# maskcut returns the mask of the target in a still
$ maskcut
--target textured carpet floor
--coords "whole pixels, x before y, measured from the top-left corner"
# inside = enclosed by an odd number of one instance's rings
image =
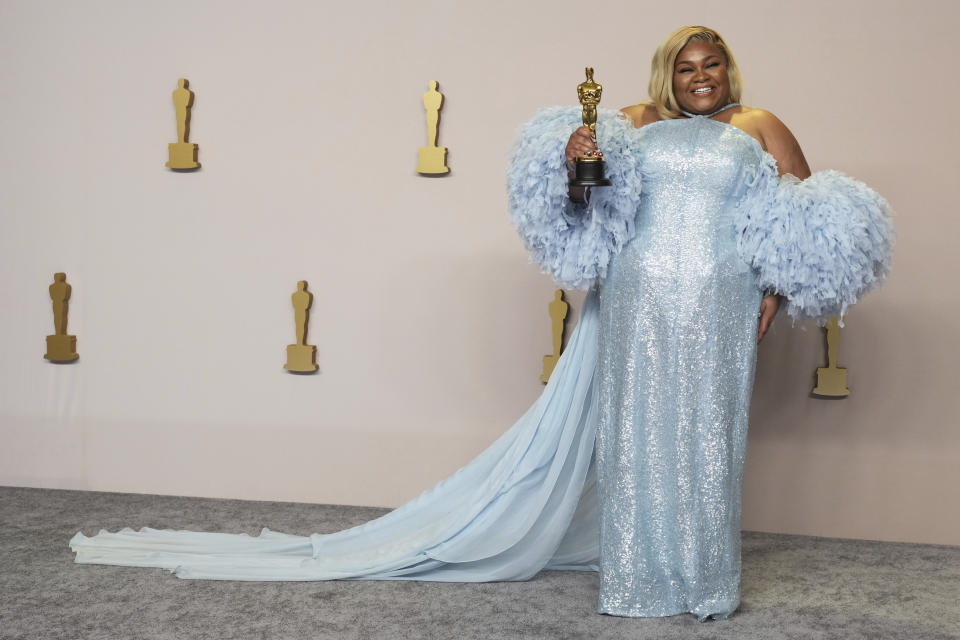
[[[960,547],[859,541],[745,532],[743,538],[742,605],[730,620],[699,623],[692,614],[640,620],[602,616],[595,612],[598,584],[596,573],[543,571],[530,582],[474,584],[356,581],[300,583],[260,583],[183,581],[162,570],[73,564],[67,541],[80,529],[88,535],[125,526],[258,533],[262,527],[297,534],[333,531],[357,524],[383,513],[384,509],[0,487],[0,639],[118,639],[135,638],[193,640],[328,638],[414,638],[497,639],[530,638],[772,639],[777,638],[903,640],[960,639]]]

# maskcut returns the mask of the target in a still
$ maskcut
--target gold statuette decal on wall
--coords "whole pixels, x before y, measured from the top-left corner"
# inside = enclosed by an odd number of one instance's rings
[[[835,316],[825,325],[828,356],[828,367],[817,368],[817,384],[811,393],[816,396],[839,398],[849,396],[851,391],[847,388],[847,369],[837,367],[840,333],[840,328],[838,322],[838,318]]]
[[[52,300],[55,330],[55,334],[46,337],[47,352],[43,357],[52,362],[62,363],[75,361],[79,356],[76,352],[76,336],[67,335],[68,303],[73,288],[66,281],[66,273],[54,273],[54,283],[49,286],[49,294]]]
[[[287,359],[284,369],[297,373],[313,373],[319,368],[316,362],[316,346],[306,345],[306,338],[309,312],[313,299],[312,293],[307,292],[307,281],[299,281],[297,291],[292,294],[291,298],[295,313],[296,338],[298,343],[287,346]]]
[[[437,146],[438,131],[440,116],[440,112],[443,102],[443,94],[438,91],[438,81],[430,81],[430,89],[423,95],[423,101],[426,112],[428,146],[419,148],[417,172],[426,175],[439,175],[448,173],[449,169],[446,165],[447,148]]]
[[[543,356],[543,370],[540,380],[544,383],[548,382],[562,352],[565,321],[568,314],[569,306],[563,299],[563,290],[557,288],[554,300],[549,303],[548,308],[551,319],[553,351],[552,355]]]
[[[176,113],[178,142],[168,144],[169,159],[165,166],[175,170],[194,170],[201,166],[198,160],[198,145],[188,142],[190,130],[191,111],[194,100],[194,93],[188,89],[189,82],[181,77],[178,81],[178,88],[173,91],[172,95]]]

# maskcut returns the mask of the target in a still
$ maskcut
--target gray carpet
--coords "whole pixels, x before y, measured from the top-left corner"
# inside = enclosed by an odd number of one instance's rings
[[[690,614],[663,618],[629,619],[596,614],[598,579],[596,573],[547,571],[524,583],[459,584],[355,581],[300,583],[260,583],[183,581],[162,570],[73,564],[67,541],[79,529],[89,535],[126,526],[258,533],[262,527],[292,533],[328,532],[359,524],[385,511],[373,508],[14,488],[0,488],[0,639],[168,639],[419,638],[494,639],[533,638],[770,639],[774,638],[904,640],[960,639],[960,547],[873,542],[745,532],[743,538],[742,606],[730,619],[700,623]]]

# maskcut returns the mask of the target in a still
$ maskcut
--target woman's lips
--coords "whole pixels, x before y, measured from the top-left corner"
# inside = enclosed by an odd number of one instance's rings
[[[692,91],[693,94],[698,96],[711,95],[714,91],[714,87],[702,87]]]

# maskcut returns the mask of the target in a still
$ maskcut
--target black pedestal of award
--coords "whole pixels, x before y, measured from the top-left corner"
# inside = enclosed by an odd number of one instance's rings
[[[570,186],[581,187],[609,186],[612,184],[610,180],[604,177],[605,169],[605,163],[603,159],[599,158],[587,157],[589,158],[577,158],[575,162],[575,174],[573,179],[569,181]]]

